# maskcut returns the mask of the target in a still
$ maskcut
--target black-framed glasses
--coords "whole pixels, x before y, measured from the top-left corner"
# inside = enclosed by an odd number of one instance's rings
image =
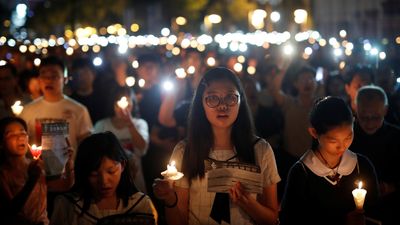
[[[238,104],[240,95],[236,94],[229,94],[223,97],[220,97],[216,95],[210,95],[205,97],[205,103],[206,103],[208,107],[213,108],[217,107],[221,104],[224,104],[230,107],[235,105]]]

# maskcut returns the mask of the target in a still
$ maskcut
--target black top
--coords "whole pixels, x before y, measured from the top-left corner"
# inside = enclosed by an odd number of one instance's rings
[[[280,215],[281,225],[294,224],[311,224],[338,225],[345,224],[346,215],[355,210],[355,204],[353,199],[352,192],[357,186],[357,181],[362,180],[367,193],[364,205],[364,208],[368,214],[369,209],[376,204],[378,196],[378,187],[375,172],[373,166],[367,158],[361,155],[357,154],[357,158],[359,170],[358,172],[357,165],[350,174],[342,177],[336,185],[329,183],[326,179],[315,174],[301,161],[296,162],[290,170],[284,197],[282,203],[282,209]]]
[[[87,96],[78,95],[75,91],[70,97],[75,100],[82,104],[87,108],[93,124],[97,122],[97,121],[105,116],[104,110],[104,105],[102,104],[100,96],[93,92],[93,93]]]
[[[161,104],[162,99],[161,95],[161,88],[159,84],[153,86],[149,89],[143,89],[140,91],[142,96],[142,98],[139,102],[140,117],[141,116],[148,123],[149,131],[153,128],[154,125],[158,125],[158,116]]]
[[[398,161],[400,158],[400,128],[385,122],[384,122],[383,126],[374,134],[370,135],[364,132],[357,122],[355,123],[354,132],[354,139],[349,149],[357,153],[361,153],[370,159],[374,166],[378,175],[378,180],[384,181],[388,183],[399,183],[400,179],[400,175],[398,167]]]

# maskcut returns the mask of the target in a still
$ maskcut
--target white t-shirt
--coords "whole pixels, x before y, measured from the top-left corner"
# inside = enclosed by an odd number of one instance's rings
[[[209,224],[215,225],[219,224],[210,217],[210,214],[215,196],[215,193],[211,192],[207,192],[207,171],[203,179],[197,178],[193,179],[191,185],[189,185],[189,181],[186,176],[175,182],[175,185],[182,188],[189,188],[189,224]],[[262,139],[257,142],[254,148],[255,152],[255,161],[258,166],[260,166],[262,176],[263,188],[277,183],[281,180],[280,179],[277,168],[273,151],[269,143]],[[252,220],[238,205],[230,204],[230,217],[231,224],[246,225],[255,224]],[[185,147],[185,142],[180,142],[175,148],[170,160],[176,161],[176,166],[179,171],[181,171],[182,160]],[[217,151],[210,151],[209,157],[218,160],[224,161],[234,156],[236,152],[230,151],[219,150]],[[256,194],[251,194],[255,197],[256,197]]]
[[[81,141],[84,137],[92,132],[92,124],[87,108],[81,104],[70,98],[64,95],[63,99],[57,102],[49,102],[45,100],[41,97],[26,105],[24,109],[20,115],[21,118],[25,120],[28,126],[28,130],[31,144],[38,144],[41,137],[39,137],[36,131],[40,119],[50,119],[65,120],[69,125],[69,140],[72,147],[76,150],[78,145],[78,141]]]
[[[99,121],[95,123],[94,129],[95,133],[103,132],[106,131],[110,131],[115,134],[124,149],[127,150],[128,155],[133,162],[135,168],[133,168],[136,174],[134,180],[137,187],[140,191],[146,193],[146,187],[143,174],[141,162],[141,157],[146,154],[149,142],[149,134],[147,122],[145,120],[138,118],[133,118],[133,123],[135,127],[145,141],[146,145],[145,149],[138,149],[132,145],[131,136],[130,132],[128,127],[120,129],[115,128],[112,123],[110,118],[106,118]]]

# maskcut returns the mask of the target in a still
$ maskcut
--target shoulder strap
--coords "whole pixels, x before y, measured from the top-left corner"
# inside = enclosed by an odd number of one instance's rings
[[[141,193],[142,195],[129,209],[124,213],[127,214],[131,212],[143,199],[146,195],[143,193]]]

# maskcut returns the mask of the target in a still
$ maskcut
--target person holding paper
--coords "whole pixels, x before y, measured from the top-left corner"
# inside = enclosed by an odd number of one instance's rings
[[[200,82],[193,98],[188,121],[189,126],[187,139],[177,144],[171,157],[176,163],[177,170],[184,174],[183,178],[175,182],[173,186],[169,186],[169,180],[156,179],[153,185],[154,195],[165,202],[165,211],[168,224],[276,224],[278,213],[277,184],[280,180],[271,146],[263,139],[258,139],[255,135],[251,114],[243,88],[236,74],[227,68],[217,67],[206,72]],[[250,193],[246,191],[243,183],[233,183],[227,193],[208,192],[207,188],[208,178],[207,164],[210,160],[216,162],[247,163],[260,168],[262,190],[260,194]]]
[[[31,143],[41,145],[43,149],[42,158],[45,163],[46,173],[48,184],[49,199],[48,210],[51,215],[53,198],[57,193],[67,191],[72,187],[74,178],[73,170],[71,166],[76,153],[75,151],[80,141],[92,132],[92,123],[88,111],[86,107],[63,94],[64,86],[67,80],[64,63],[61,59],[55,56],[49,56],[42,59],[39,69],[39,85],[44,95],[26,105],[19,116],[27,122],[29,137]],[[68,155],[72,155],[72,160],[67,159]],[[65,150],[68,150],[68,154],[65,154]],[[62,133],[57,131],[62,130]]]
[[[280,218],[281,224],[318,224],[331,225],[354,224],[364,224],[365,220],[364,215],[371,216],[371,210],[377,202],[378,196],[378,185],[374,167],[370,161],[364,156],[353,152],[348,149],[353,140],[353,119],[352,111],[343,99],[329,96],[316,101],[311,111],[309,119],[310,124],[309,131],[314,140],[311,148],[292,167],[289,173],[286,188],[281,206]],[[360,191],[362,187],[366,192],[364,203],[365,214],[361,207],[356,207],[353,197],[353,190]],[[358,202],[362,201],[358,195],[354,197]]]
[[[28,140],[27,125],[22,119],[14,117],[6,117],[0,120],[0,134],[1,138],[0,151],[0,213],[1,223],[5,225],[12,224],[49,224],[47,216],[47,187],[41,159],[35,160],[27,158],[27,153],[29,149]]]
[[[26,105],[20,116],[22,118],[27,122],[31,142],[40,143],[42,131],[41,123],[44,120],[53,120],[62,121],[68,124],[68,138],[73,149],[77,148],[79,142],[82,140],[92,132],[92,123],[87,108],[74,100],[63,94],[64,84],[68,78],[64,76],[65,65],[62,60],[54,56],[49,56],[49,57],[42,59],[39,69],[39,84],[44,96]]]

